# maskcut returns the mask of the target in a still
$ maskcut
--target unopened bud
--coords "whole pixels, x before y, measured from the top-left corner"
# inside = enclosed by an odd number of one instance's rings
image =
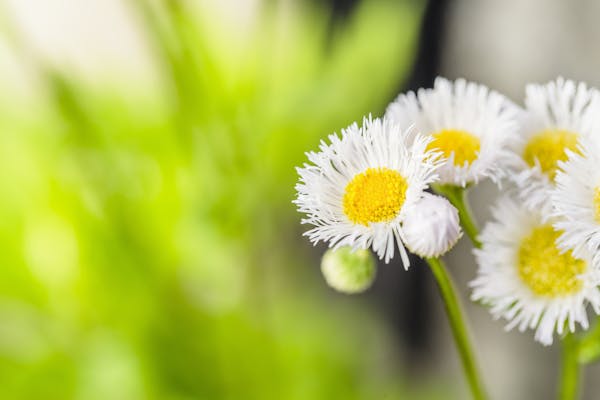
[[[428,193],[425,193],[423,197],[419,200],[415,207],[408,212],[403,222],[403,230],[405,242],[408,249],[415,254],[421,257],[437,257],[442,255],[449,251],[457,242],[462,235],[459,219],[458,212],[450,203],[446,198]]]
[[[330,249],[324,254],[321,264],[321,269],[325,279],[329,286],[340,292],[351,294],[363,292],[371,286],[374,280],[376,273],[376,263],[374,258],[370,251],[361,249],[353,250],[352,247],[344,246],[335,250]]]

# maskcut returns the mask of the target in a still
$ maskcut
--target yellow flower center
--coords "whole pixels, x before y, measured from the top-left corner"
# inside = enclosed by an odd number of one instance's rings
[[[480,142],[479,138],[463,130],[445,129],[433,134],[433,139],[428,145],[427,150],[437,150],[442,152],[447,159],[454,153],[454,165],[459,166],[463,166],[466,162],[469,164],[476,160],[480,149]]]
[[[370,168],[365,171],[357,175],[347,184],[343,198],[343,208],[346,215],[353,223],[367,226],[371,223],[388,221],[394,219],[400,210],[405,201],[408,184],[406,180],[399,172],[386,168]]]
[[[595,211],[595,215],[596,223],[597,221],[600,225],[600,186],[596,188],[594,192],[594,201]]]
[[[564,130],[554,130],[550,129],[533,136],[526,146],[523,154],[523,158],[531,167],[535,166],[537,160],[543,172],[552,180],[554,180],[558,166],[558,161],[564,161],[568,158],[565,150],[577,151],[578,134]]]
[[[581,289],[582,283],[578,276],[586,270],[586,262],[574,258],[571,251],[562,253],[556,246],[555,242],[560,233],[554,230],[552,226],[548,224],[535,228],[529,236],[525,238],[521,244],[518,255],[518,268],[519,276],[536,295],[555,298],[572,294]]]

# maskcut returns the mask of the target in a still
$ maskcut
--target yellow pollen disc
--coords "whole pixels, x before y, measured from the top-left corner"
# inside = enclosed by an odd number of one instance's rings
[[[459,166],[463,166],[466,161],[469,164],[476,160],[480,149],[480,142],[479,138],[463,130],[445,129],[433,134],[433,139],[428,145],[427,150],[437,150],[442,152],[447,159],[454,153],[454,165]]]
[[[571,251],[561,253],[554,243],[560,234],[550,225],[543,225],[534,229],[531,234],[522,241],[518,254],[518,270],[520,278],[536,295],[554,298],[569,295],[575,293],[581,289],[582,283],[578,276],[586,270],[586,262],[574,258]]]
[[[600,224],[600,185],[598,188],[597,186],[594,192],[594,198],[595,216],[596,222]]]
[[[343,198],[343,208],[346,215],[353,223],[367,226],[371,223],[388,221],[394,219],[400,210],[405,201],[408,184],[406,180],[399,172],[386,168],[370,168],[365,171],[357,175],[347,184]]]
[[[523,154],[523,159],[532,167],[536,165],[535,160],[537,159],[542,171],[552,180],[554,180],[558,165],[558,161],[564,161],[568,158],[565,150],[577,151],[578,134],[564,130],[546,130],[534,136],[527,144]]]

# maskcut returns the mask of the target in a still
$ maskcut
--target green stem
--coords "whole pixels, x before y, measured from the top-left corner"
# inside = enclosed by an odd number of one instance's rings
[[[481,248],[481,243],[478,238],[479,231],[470,209],[467,194],[467,188],[451,185],[433,185],[433,189],[439,194],[444,195],[458,211],[461,224],[465,232],[473,244],[477,248]]]
[[[578,341],[578,359],[581,364],[588,364],[596,362],[600,359],[600,319],[597,319],[594,327],[586,332]]]
[[[560,379],[559,400],[574,400],[578,398],[578,390],[580,378],[580,366],[578,358],[578,340],[570,333],[565,336],[563,340],[562,363]]]
[[[482,400],[486,398],[481,379],[479,375],[465,322],[459,301],[453,284],[442,261],[437,258],[428,258],[427,261],[437,282],[442,297],[444,302],[446,311],[457,348],[462,364],[474,400]]]

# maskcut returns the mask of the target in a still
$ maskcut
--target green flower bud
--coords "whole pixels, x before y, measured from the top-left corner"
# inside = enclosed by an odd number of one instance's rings
[[[351,294],[363,292],[371,286],[374,280],[376,273],[376,265],[375,260],[369,250],[358,249],[354,251],[351,247],[347,246],[334,250],[330,249],[324,254],[321,264],[321,270],[328,285],[338,291],[344,293]]]

